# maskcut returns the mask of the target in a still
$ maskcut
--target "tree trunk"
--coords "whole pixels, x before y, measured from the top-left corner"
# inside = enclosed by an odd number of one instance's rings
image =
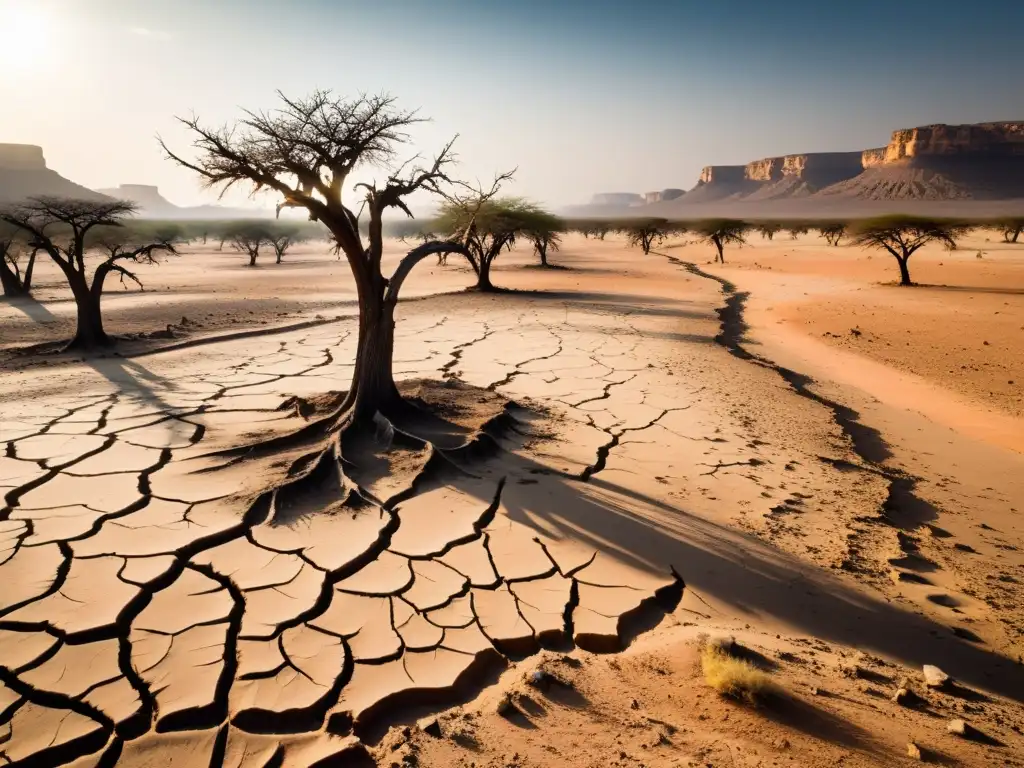
[[[394,315],[395,305],[378,295],[365,303],[360,312],[360,339],[357,351],[357,362],[353,384],[356,392],[352,410],[353,420],[359,422],[369,421],[378,412],[385,413],[396,404],[400,399],[393,377],[392,363],[394,344]]]
[[[716,247],[717,251],[717,260],[723,264],[724,264],[724,250],[722,242],[718,239],[716,237],[713,241]]]
[[[901,278],[900,284],[906,286],[912,285],[908,267],[908,257],[900,257],[896,256],[899,265]]]
[[[492,292],[495,290],[489,276],[492,259],[486,257],[480,260],[478,279],[476,287],[479,291]]]
[[[27,294],[31,292],[34,268],[38,251],[34,249],[29,256],[29,258],[22,282],[22,286],[25,293]]]
[[[100,300],[102,291],[102,282],[98,283],[99,290],[90,290],[84,278],[79,273],[72,273],[67,276],[76,303],[77,313],[77,324],[75,336],[67,347],[71,349],[90,350],[111,345],[111,340],[104,330],[102,320]]]
[[[4,295],[9,297],[24,296],[27,292],[22,281],[9,264],[5,256],[0,256],[0,286],[2,286]]]
[[[250,258],[249,266],[255,268],[258,255],[258,252],[252,252],[249,254]]]
[[[1013,233],[1011,243],[1017,243],[1020,235],[1024,229],[1018,227]]]
[[[540,257],[541,265],[546,267],[548,266],[547,257],[547,247],[543,245],[537,245],[537,250]]]
[[[278,252],[276,258],[276,264],[282,264],[283,252]]]

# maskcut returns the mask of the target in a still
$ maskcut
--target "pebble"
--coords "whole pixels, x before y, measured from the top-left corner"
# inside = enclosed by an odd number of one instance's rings
[[[930,665],[924,665],[922,670],[925,682],[928,687],[936,688],[940,688],[948,684],[950,680],[949,676],[936,666]]]
[[[442,734],[440,723],[436,717],[427,717],[419,720],[417,723],[418,728],[425,733],[436,738],[441,738]]]
[[[919,747],[915,743],[911,742],[907,744],[907,753],[908,757],[918,760],[922,760],[923,759],[921,751]]]
[[[947,732],[956,735],[963,737],[966,737],[968,733],[969,727],[965,721],[961,719],[953,719],[947,725]]]

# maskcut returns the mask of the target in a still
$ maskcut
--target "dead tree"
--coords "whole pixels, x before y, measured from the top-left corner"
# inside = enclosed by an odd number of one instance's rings
[[[852,242],[857,245],[884,249],[898,261],[900,272],[900,284],[906,286],[912,285],[908,265],[909,259],[918,249],[931,242],[942,243],[948,250],[954,250],[957,245],[957,240],[970,230],[970,226],[962,223],[946,220],[921,217],[895,215],[861,221],[855,228]]]
[[[0,211],[0,219],[24,232],[29,247],[47,253],[64,274],[76,303],[77,313],[76,334],[66,348],[88,350],[112,345],[113,340],[104,332],[101,309],[101,299],[107,277],[116,273],[123,283],[126,278],[142,287],[142,283],[128,265],[156,262],[156,255],[161,252],[175,253],[172,242],[149,239],[152,235],[133,232],[125,226],[127,218],[135,212],[137,206],[127,201],[100,202],[49,197],[37,197]],[[90,274],[86,259],[87,253],[95,253],[101,258]]]
[[[628,244],[633,247],[640,247],[645,255],[650,253],[651,249],[660,244],[667,237],[671,230],[668,220],[659,218],[629,220],[620,224],[620,230],[626,237]]]
[[[716,250],[716,261],[724,264],[724,247],[731,244],[742,245],[746,243],[746,233],[749,227],[745,222],[731,219],[712,219],[699,222],[691,228],[692,232],[697,235],[699,240],[715,246]]]
[[[337,415],[337,425],[369,421],[401,403],[392,372],[395,309],[402,284],[415,264],[440,252],[467,252],[462,242],[428,242],[409,251],[389,280],[381,272],[384,212],[396,208],[412,216],[405,199],[418,191],[435,192],[451,181],[447,171],[453,160],[451,141],[427,166],[418,166],[415,160],[393,165],[399,150],[410,141],[407,131],[422,121],[415,113],[398,109],[393,98],[385,95],[344,98],[318,90],[306,98],[293,99],[280,94],[281,106],[273,111],[247,112],[237,125],[212,129],[193,117],[181,121],[193,135],[194,159],[186,159],[161,143],[169,158],[197,173],[207,186],[225,190],[242,183],[254,191],[271,190],[282,197],[281,207],[300,207],[329,230],[338,250],[346,259],[353,275],[359,307],[357,350],[352,383]],[[356,210],[346,202],[344,190],[354,170],[390,167],[385,181],[356,184],[362,205]],[[367,219],[364,238],[360,218],[365,212]]]
[[[838,246],[841,240],[846,234],[847,230],[847,226],[846,222],[839,221],[821,222],[816,227],[819,233],[826,241],[832,247]]]

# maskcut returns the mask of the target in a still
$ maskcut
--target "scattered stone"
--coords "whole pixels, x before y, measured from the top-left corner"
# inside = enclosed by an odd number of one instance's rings
[[[942,688],[949,684],[951,678],[939,668],[932,665],[924,665],[922,671],[926,686],[933,688]]]
[[[907,753],[908,757],[918,760],[923,760],[921,749],[913,742],[909,742],[907,745]]]
[[[527,679],[528,684],[537,689],[545,689],[550,685],[551,677],[545,670],[539,668],[531,672]]]
[[[418,728],[425,733],[433,737],[438,738],[442,738],[442,729],[436,716],[421,718],[417,723]]]
[[[774,747],[780,750],[785,750],[790,748],[790,743],[787,738],[781,737],[773,742]]]
[[[839,667],[840,673],[845,677],[852,679],[862,679],[866,677],[865,670],[856,664],[846,663],[841,663]]]
[[[915,706],[919,703],[920,699],[913,691],[905,687],[899,687],[892,698],[892,701],[897,704],[906,707],[911,707]]]
[[[947,725],[947,732],[962,737],[967,737],[969,732],[970,727],[963,719],[953,719]]]

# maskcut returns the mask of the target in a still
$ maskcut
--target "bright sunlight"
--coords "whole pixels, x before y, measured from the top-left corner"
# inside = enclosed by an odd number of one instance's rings
[[[49,35],[52,30],[52,20],[46,11],[28,0],[0,0],[0,65],[6,73],[24,74],[39,70],[47,58],[42,52],[49,49]]]

